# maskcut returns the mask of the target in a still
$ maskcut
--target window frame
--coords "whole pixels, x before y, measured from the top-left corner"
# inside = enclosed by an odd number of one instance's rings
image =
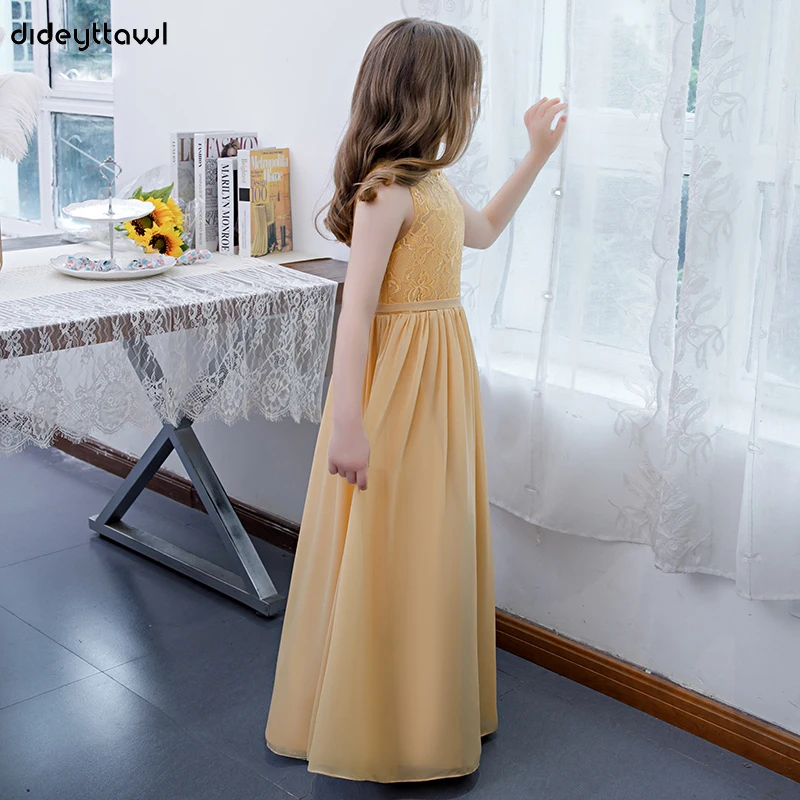
[[[649,145],[644,139],[640,145],[637,133],[629,133],[627,129],[629,125],[635,126],[639,123],[631,119],[627,112],[612,108],[599,108],[587,114],[594,122],[594,135],[621,142],[618,148],[621,153],[629,153],[633,148],[641,147],[643,151],[648,149]],[[687,110],[684,131],[682,178],[691,178],[694,143],[695,112]],[[542,332],[536,329],[516,326],[512,321],[504,321],[502,317],[491,324],[492,329],[513,331],[515,336],[526,332],[535,338]],[[607,363],[613,363],[616,354],[628,353],[623,348],[598,342],[588,342],[594,347],[608,350]],[[515,129],[514,147],[521,153],[529,146],[525,129],[520,126],[521,130]],[[619,164],[606,164],[602,168],[624,177],[627,155],[620,157]],[[547,168],[554,172],[560,169],[560,151],[552,163],[548,163]],[[509,232],[513,237],[513,229],[516,221],[516,217],[510,223]],[[583,112],[572,110],[571,114],[573,118]],[[543,180],[541,174],[537,181]],[[580,162],[572,162],[574,166]]]
[[[0,227],[4,233],[14,237],[36,236],[60,233],[62,229],[58,227],[58,215],[54,206],[56,196],[53,184],[56,154],[54,135],[54,115],[59,113],[110,118],[114,118],[113,91],[113,77],[108,81],[71,81],[62,79],[54,80],[52,73],[52,50],[55,44],[49,47],[35,46],[33,50],[33,73],[50,87],[50,92],[42,101],[37,128],[40,214],[40,219],[32,221],[14,217],[0,215]],[[32,4],[32,25],[36,31],[45,28],[51,19],[56,26],[61,13],[60,9],[67,0],[30,0]]]
[[[51,43],[47,51],[49,83],[55,95],[62,98],[69,98],[91,100],[101,102],[108,102],[113,100],[113,73],[110,81],[91,81],[66,79],[54,74],[53,64],[55,60],[53,53],[58,47],[58,43]],[[53,22],[55,28],[63,25],[64,7],[69,0],[33,0],[33,2],[47,9],[48,19]]]

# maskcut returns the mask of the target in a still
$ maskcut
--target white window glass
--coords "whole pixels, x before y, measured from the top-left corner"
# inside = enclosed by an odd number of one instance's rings
[[[114,154],[113,118],[56,113],[53,118],[54,166],[54,206],[55,218],[61,224],[65,223],[61,210],[71,203],[99,197],[106,184],[98,170],[98,164]]]
[[[696,12],[693,32],[692,61],[688,95],[687,111],[693,116],[696,108],[696,98],[700,56],[705,22],[706,0],[696,0]],[[679,297],[683,278],[685,258],[686,228],[688,215],[689,183],[689,170],[688,165],[685,171],[682,189],[678,273],[678,295]],[[691,141],[687,141],[687,145],[691,147]]]
[[[54,84],[61,80],[78,81],[110,81],[112,76],[111,45],[104,42],[104,24],[110,25],[110,0],[51,0],[50,5],[51,19],[55,29],[62,28],[72,31],[78,30],[81,42],[76,42],[73,37],[63,45],[55,43],[51,46],[51,71]],[[88,29],[91,42],[88,46],[82,44],[86,39]]]
[[[32,0],[11,0],[10,4],[11,20],[11,26],[2,25],[6,30],[19,31],[23,29],[23,25],[27,24],[29,30],[32,24]],[[33,45],[27,44],[13,44],[13,66],[15,71],[28,72],[33,72]]]

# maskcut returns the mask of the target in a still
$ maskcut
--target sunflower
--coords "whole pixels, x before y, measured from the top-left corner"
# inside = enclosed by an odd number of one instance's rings
[[[184,216],[177,202],[171,197],[167,200],[166,205],[171,212],[173,217],[175,227],[179,229],[183,228]]]
[[[123,226],[129,238],[133,240],[136,244],[144,247],[146,245],[147,235],[152,228],[152,222],[147,218],[139,219],[124,223]],[[145,228],[145,222],[149,223]]]
[[[170,226],[161,227],[155,226],[147,231],[143,244],[146,253],[159,253],[163,255],[178,257],[183,254],[183,242],[179,231]]]
[[[152,221],[154,227],[164,228],[165,227],[180,227],[174,213],[164,201],[158,198],[149,198],[147,202],[152,203],[155,207],[149,216]]]

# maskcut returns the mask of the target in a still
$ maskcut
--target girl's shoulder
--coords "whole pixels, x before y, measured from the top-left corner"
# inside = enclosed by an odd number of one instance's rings
[[[429,195],[434,194],[439,187],[450,185],[448,180],[441,169],[427,171],[415,184],[407,185],[396,180],[390,183],[380,183],[373,185],[376,200],[382,197],[386,199],[381,205],[400,203],[407,207],[408,214],[412,215],[419,202]],[[385,165],[377,165],[370,170],[364,182],[371,176]]]
[[[396,182],[388,185],[382,184],[375,187],[374,199],[368,202],[362,202],[357,204],[355,212],[361,219],[370,219],[377,222],[381,218],[401,218],[406,219],[414,213],[414,203],[412,195],[408,187]]]

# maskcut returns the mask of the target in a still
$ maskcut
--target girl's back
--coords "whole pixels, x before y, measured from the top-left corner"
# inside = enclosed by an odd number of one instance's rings
[[[408,231],[395,245],[389,260],[379,297],[379,304],[405,303],[460,298],[461,264],[464,241],[464,213],[460,201],[443,173],[437,170],[429,173],[420,183],[410,189],[414,210],[414,219]]]

